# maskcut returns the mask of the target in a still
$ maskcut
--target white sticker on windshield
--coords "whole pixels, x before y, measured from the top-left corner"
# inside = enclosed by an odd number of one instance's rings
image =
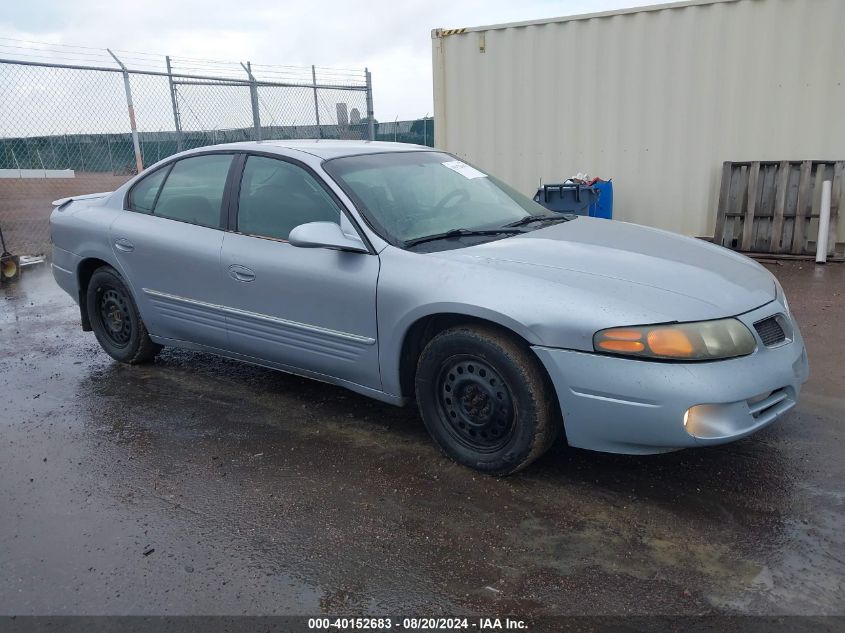
[[[487,177],[487,175],[467,164],[458,160],[443,162],[444,166],[462,175],[467,179],[471,179],[483,177]]]

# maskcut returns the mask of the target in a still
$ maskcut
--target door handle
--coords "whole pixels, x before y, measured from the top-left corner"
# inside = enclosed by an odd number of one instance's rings
[[[254,271],[244,266],[235,264],[229,267],[229,274],[233,279],[244,282],[250,282],[254,280],[256,276]]]
[[[114,245],[116,249],[126,252],[130,252],[134,251],[134,244],[126,238],[119,238],[115,240]]]

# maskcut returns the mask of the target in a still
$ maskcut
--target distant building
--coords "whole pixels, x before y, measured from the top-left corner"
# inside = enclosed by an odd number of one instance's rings
[[[347,103],[336,103],[337,119],[337,126],[348,126],[349,122],[347,107]]]
[[[350,113],[350,120],[352,125],[359,125],[361,121],[360,112],[357,108],[353,108]]]

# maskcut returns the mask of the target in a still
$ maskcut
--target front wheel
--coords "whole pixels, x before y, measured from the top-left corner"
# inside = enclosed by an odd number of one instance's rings
[[[461,464],[492,475],[507,475],[522,469],[542,455],[556,438],[561,427],[556,397],[547,377],[531,353],[511,337],[492,328],[464,326],[446,330],[433,338],[421,354],[416,373],[416,391],[418,404],[425,425],[435,441],[445,453]]]
[[[104,350],[117,361],[132,364],[136,364],[151,360],[161,349],[161,346],[153,342],[150,338],[129,290],[116,270],[108,266],[103,266],[95,271],[90,279],[87,291],[87,309],[92,328],[98,341]]]

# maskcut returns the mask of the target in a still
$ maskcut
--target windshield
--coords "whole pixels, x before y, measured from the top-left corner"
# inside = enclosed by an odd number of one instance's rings
[[[380,154],[363,155],[334,159],[324,163],[325,169],[352,198],[376,232],[393,244],[407,246],[424,238],[462,230],[464,235],[476,231],[490,231],[485,239],[495,239],[523,231],[505,227],[530,216],[549,217],[550,212],[505,184],[446,154],[438,152],[392,152]],[[543,226],[532,224],[524,229],[529,230]],[[491,231],[502,228],[504,233],[498,234]],[[567,219],[556,214],[555,219]]]

